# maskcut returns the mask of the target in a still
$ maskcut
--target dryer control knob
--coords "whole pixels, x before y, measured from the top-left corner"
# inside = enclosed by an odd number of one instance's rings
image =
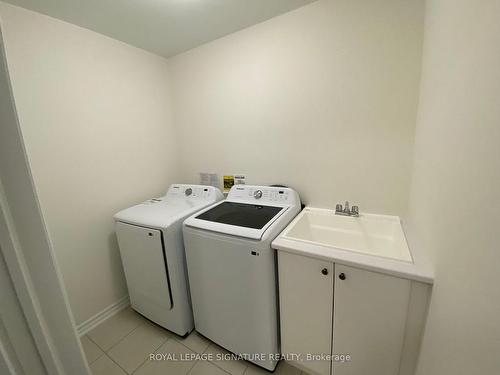
[[[192,188],[188,188],[185,190],[185,194],[186,196],[190,196],[192,193]]]
[[[255,200],[256,199],[260,199],[261,198],[263,194],[261,190],[256,190],[253,195],[254,195]]]

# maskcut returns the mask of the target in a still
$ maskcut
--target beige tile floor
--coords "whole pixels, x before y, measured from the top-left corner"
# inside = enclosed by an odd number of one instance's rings
[[[155,353],[183,355],[209,353],[226,353],[224,349],[209,341],[194,331],[184,339],[152,323],[128,307],[112,317],[81,338],[82,344],[93,375],[188,375],[267,375],[271,373],[245,361],[216,361],[212,362],[203,360],[179,361],[149,361],[149,353]],[[308,375],[286,363],[281,362],[273,374],[280,375]]]

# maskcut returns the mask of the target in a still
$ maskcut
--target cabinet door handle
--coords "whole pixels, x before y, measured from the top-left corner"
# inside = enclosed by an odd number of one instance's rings
[[[344,273],[340,273],[339,275],[339,279],[341,280],[345,280],[346,279],[346,275]]]
[[[328,269],[327,268],[323,268],[321,272],[323,275],[328,275]]]

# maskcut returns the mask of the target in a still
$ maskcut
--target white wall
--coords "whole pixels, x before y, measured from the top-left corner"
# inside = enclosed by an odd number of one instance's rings
[[[169,60],[173,91],[175,124],[178,130],[180,149],[179,165],[184,181],[198,181],[198,172],[245,173],[251,184],[281,183],[296,188],[306,204],[331,207],[344,198],[360,204],[361,210],[401,214],[407,206],[420,73],[424,1],[390,0],[370,1],[321,0],[312,4],[194,49]]]
[[[0,14],[7,57],[20,123],[40,201],[69,295],[76,322],[81,323],[127,294],[113,227],[113,213],[145,198],[162,194],[173,179],[176,164],[166,60],[159,57],[90,31],[23,9],[0,3]]]
[[[426,251],[435,266],[435,281],[427,326],[423,343],[418,375],[498,374],[500,369],[500,273],[499,220],[500,198],[500,1],[428,0],[427,9],[421,93],[416,138],[415,163],[410,203],[410,244]]]

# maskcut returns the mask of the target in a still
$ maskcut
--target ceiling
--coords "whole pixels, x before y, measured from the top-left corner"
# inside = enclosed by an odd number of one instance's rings
[[[114,38],[165,57],[169,57],[223,36],[310,3],[316,0],[5,0],[3,1],[66,21]]]

